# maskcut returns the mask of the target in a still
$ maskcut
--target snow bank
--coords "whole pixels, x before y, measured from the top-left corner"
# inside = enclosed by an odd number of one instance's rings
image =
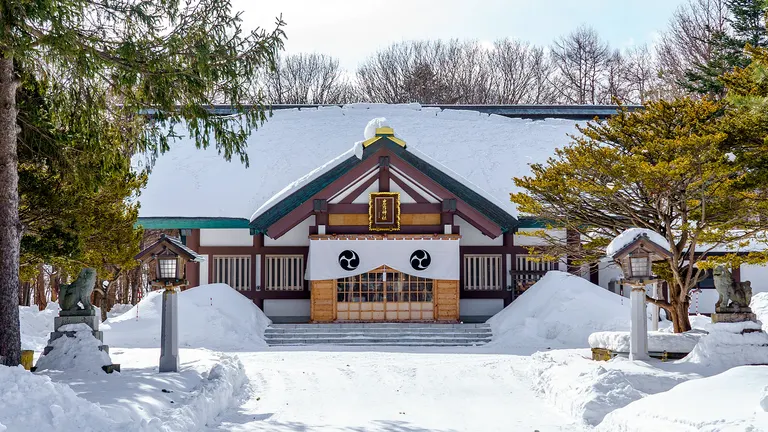
[[[715,376],[694,380],[680,384],[666,392],[652,395],[634,402],[607,415],[596,430],[608,432],[707,431],[768,431],[768,413],[761,406],[761,399],[764,400],[765,384],[768,380],[768,366],[749,366],[735,368]]]
[[[263,339],[264,330],[271,322],[253,302],[226,284],[210,284],[188,289],[178,294],[179,330],[179,343],[180,347],[205,348],[216,350],[234,350],[258,348],[267,346]],[[133,308],[120,316],[109,319],[102,325],[105,343],[114,347],[154,348],[160,346],[160,337],[162,306],[162,291],[156,291],[149,294]]]
[[[756,315],[758,320],[762,322],[763,327],[763,331],[768,332],[768,292],[763,292],[754,294],[750,303],[750,307]]]
[[[53,330],[54,317],[58,316],[60,309],[58,303],[48,302],[47,308],[40,312],[37,306],[20,306],[19,308],[21,337],[22,341],[22,349],[27,350],[42,351],[46,346],[50,334]]]
[[[385,117],[397,135],[411,147],[417,148],[497,198],[505,210],[515,212],[515,205],[509,201],[509,193],[518,190],[511,177],[530,174],[529,163],[541,163],[570,142],[569,134],[578,133],[575,128],[577,121],[561,119],[531,120],[488,115],[470,111],[443,110],[412,105],[404,106],[380,104],[363,106],[353,105],[316,109],[277,110],[269,120],[248,138],[249,169],[235,161],[226,163],[214,147],[199,150],[188,136],[171,143],[171,150],[159,158],[139,199],[141,203],[140,217],[167,216],[170,208],[174,216],[247,217],[290,183],[349,149],[361,136],[361,131],[372,118]],[[231,184],[249,184],[249,190],[245,195]],[[175,185],[174,194],[168,194],[169,181]],[[180,177],[188,181],[178,182]]]
[[[629,300],[591,283],[584,278],[558,271],[551,271],[508,306],[489,320],[493,331],[494,342],[499,344],[517,346],[523,345],[573,347],[571,348],[588,347],[588,336],[596,331],[630,330],[630,305]]]
[[[38,371],[52,370],[67,371],[90,374],[105,374],[101,366],[113,364],[108,353],[99,350],[101,342],[92,335],[92,330],[87,324],[71,324],[60,327],[59,331],[75,331],[74,337],[62,336],[52,342],[53,349],[46,355],[40,357],[36,365]]]
[[[704,333],[700,331],[694,331],[683,333],[677,333],[648,331],[648,351],[655,352],[690,353]],[[597,332],[589,335],[589,346],[593,348],[603,348],[608,349],[614,352],[629,352],[630,348],[630,332]]]
[[[533,389],[561,410],[590,425],[598,425],[608,413],[648,395],[668,390],[680,383],[697,376],[663,371],[641,362],[634,362],[624,359],[617,359],[607,362],[595,362],[586,357],[588,351],[578,350],[554,350],[556,351],[534,353],[532,367],[527,373],[533,384]]]
[[[134,305],[128,304],[114,304],[111,309],[107,313],[107,319],[119,316],[132,309]]]
[[[0,366],[0,426],[0,430],[17,431],[59,431],[63,432],[80,431],[139,431],[143,425],[137,424],[128,418],[117,418],[109,415],[98,405],[77,396],[73,390],[66,385],[52,382],[49,377],[33,374],[20,367],[13,368]]]
[[[167,417],[162,420],[164,431],[184,431],[197,430],[203,425],[207,425],[223,412],[235,405],[237,397],[248,380],[244,367],[239,358],[223,355],[220,360],[206,375],[201,383],[185,398],[183,407],[169,411]]]
[[[742,330],[749,329],[761,330],[759,324],[751,322],[743,323],[720,323],[712,324],[707,328],[708,334],[701,338],[690,354],[678,363],[689,363],[717,370],[723,370],[742,365],[768,364],[768,336],[765,332],[759,331],[741,334]]]
[[[365,140],[373,138],[376,134],[376,129],[384,127],[391,127],[386,118],[382,117],[378,117],[369,121],[365,126],[363,135]]]
[[[610,257],[614,255],[641,235],[645,235],[653,242],[666,249],[670,249],[669,243],[665,237],[656,232],[649,229],[639,228],[629,228],[621,233],[610,242],[606,249],[606,255]]]

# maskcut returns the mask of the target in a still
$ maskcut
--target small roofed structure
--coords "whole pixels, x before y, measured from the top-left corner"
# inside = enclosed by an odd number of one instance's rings
[[[654,241],[645,230],[635,229],[637,232],[630,241],[627,237],[622,242],[617,248],[613,241],[608,247],[610,256],[621,268],[624,274],[624,279],[628,284],[644,285],[652,282],[652,263],[655,261],[661,261],[671,256],[671,253],[666,246]],[[626,237],[627,230],[616,239],[619,240],[622,236]]]
[[[187,286],[189,283],[186,277],[186,262],[199,262],[204,261],[202,257],[194,251],[183,244],[179,238],[168,236],[161,234],[160,238],[154,243],[143,250],[134,257],[143,263],[148,264],[150,269],[150,283],[153,287],[170,289],[171,288]]]

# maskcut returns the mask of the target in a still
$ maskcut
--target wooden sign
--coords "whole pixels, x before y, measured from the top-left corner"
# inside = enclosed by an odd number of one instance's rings
[[[369,230],[374,231],[400,231],[400,197],[398,192],[371,192],[369,199]]]

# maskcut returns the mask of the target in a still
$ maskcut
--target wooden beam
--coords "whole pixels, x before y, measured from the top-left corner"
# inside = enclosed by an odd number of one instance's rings
[[[439,213],[441,210],[440,204],[426,203],[408,203],[404,204],[401,204],[401,214],[414,213]],[[368,214],[368,203],[364,204],[328,204],[328,213],[363,213]]]
[[[396,183],[402,190],[410,196],[418,203],[430,203],[427,199],[417,192],[403,181],[399,179],[396,175],[392,175],[394,176],[390,176],[390,179]]]
[[[345,196],[339,203],[344,204],[351,204],[355,199],[369,188],[373,183],[377,181],[378,177],[374,175],[352,191],[352,192]]]
[[[378,189],[379,192],[390,192],[390,179],[389,160],[389,156],[379,156],[379,169],[378,182],[379,180]]]

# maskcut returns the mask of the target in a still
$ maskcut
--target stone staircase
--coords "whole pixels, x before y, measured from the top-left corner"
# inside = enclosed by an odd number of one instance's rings
[[[265,331],[265,339],[269,346],[320,345],[369,346],[472,346],[483,345],[491,341],[492,331],[488,324],[393,323],[330,323],[328,324],[272,324]]]

